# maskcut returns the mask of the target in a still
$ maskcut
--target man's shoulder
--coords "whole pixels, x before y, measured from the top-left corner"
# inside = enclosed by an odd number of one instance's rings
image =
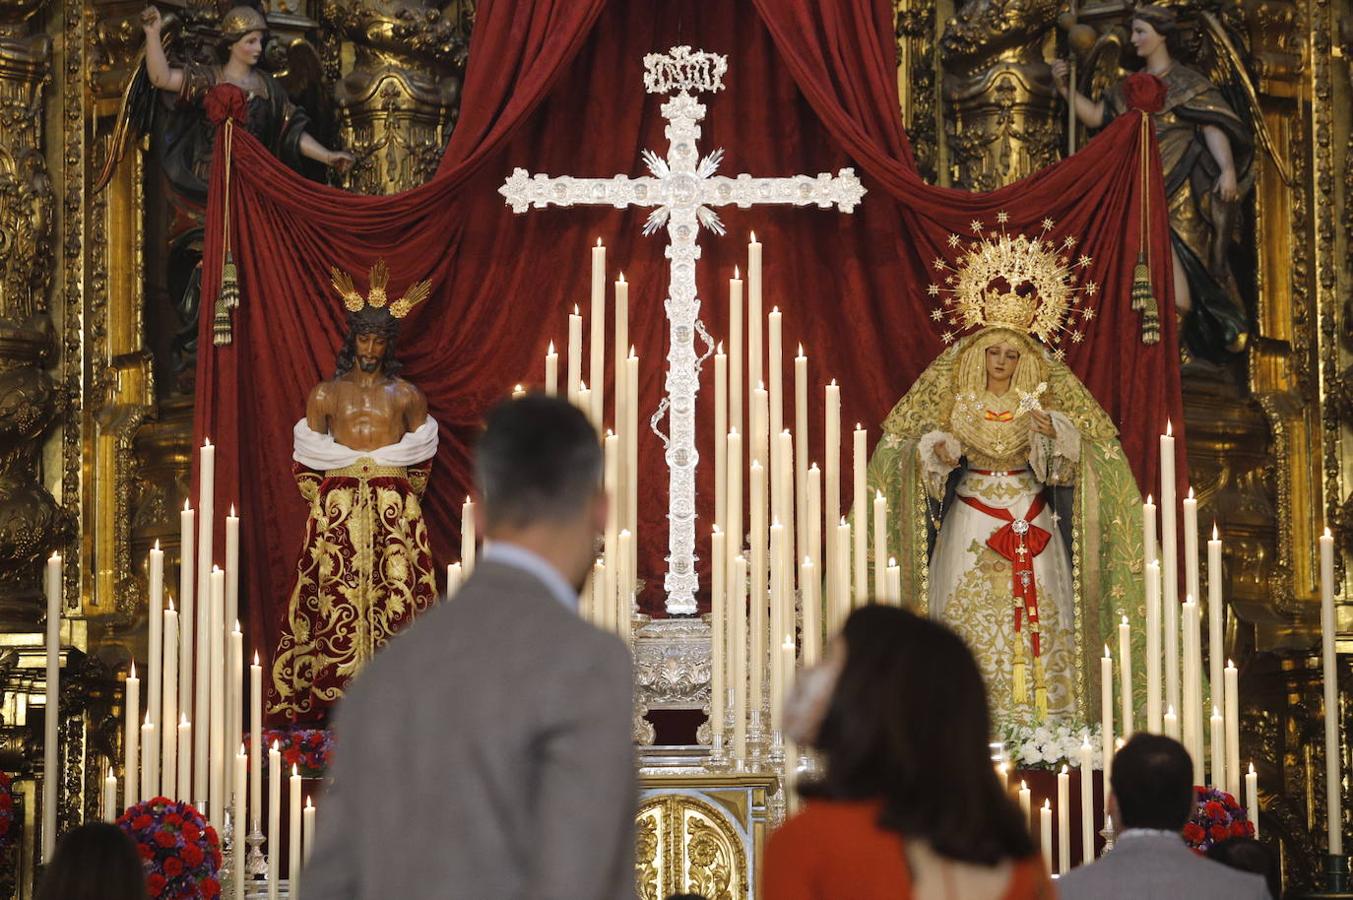
[[[1203,900],[1214,897],[1253,900],[1268,897],[1267,887],[1262,876],[1234,869],[1196,854],[1181,845],[1177,850],[1122,853],[1117,848],[1093,863],[1075,868],[1057,879],[1058,894],[1064,900],[1139,896],[1144,882],[1154,885],[1178,879],[1181,885],[1190,885],[1190,895]]]

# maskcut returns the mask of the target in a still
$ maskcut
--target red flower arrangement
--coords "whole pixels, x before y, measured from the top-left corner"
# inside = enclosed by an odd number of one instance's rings
[[[219,839],[216,832],[192,806],[162,797],[157,797],[128,808],[116,822],[136,843],[146,871],[147,888],[150,897],[171,900],[212,900],[221,894],[218,874],[222,860]]]
[[[264,729],[264,751],[277,744],[286,772],[294,765],[305,778],[322,778],[332,762],[333,742],[331,733],[324,729],[295,728],[286,730],[274,729]],[[252,732],[244,738],[246,744],[251,744]]]
[[[1246,812],[1228,792],[1197,786],[1195,790],[1195,809],[1189,821],[1184,827],[1182,834],[1189,847],[1201,855],[1216,844],[1235,837],[1254,837],[1255,831],[1253,823],[1248,821]]]
[[[0,771],[0,851],[5,850],[13,841],[17,835],[17,831],[14,827],[15,817],[15,797],[11,777]]]

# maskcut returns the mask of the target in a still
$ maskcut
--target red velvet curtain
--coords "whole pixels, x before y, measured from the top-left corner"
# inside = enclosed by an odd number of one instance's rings
[[[647,211],[576,207],[511,214],[496,190],[512,169],[581,176],[641,174],[640,151],[666,152],[659,100],[642,92],[642,56],[683,43],[729,56],[726,91],[707,97],[700,150],[726,149],[722,172],[771,176],[857,167],[869,193],[852,215],[813,208],[722,209],[728,237],[703,234],[699,282],[703,320],[717,339],[727,333],[726,279],[745,258],[745,235],[754,228],[765,247],[765,306],[783,309],[786,353],[801,342],[811,361],[811,458],[822,460],[821,386],[834,377],[842,386],[845,422],[868,425],[872,444],[883,416],[944,345],[928,314],[929,262],[947,253],[946,237],[1007,211],[1009,231],[1035,231],[1049,217],[1056,237],[1075,235],[1102,290],[1085,342],[1068,347],[1068,361],[1120,425],[1124,445],[1142,486],[1156,478],[1155,439],[1168,415],[1181,422],[1166,226],[1158,168],[1151,169],[1153,275],[1161,304],[1162,342],[1146,347],[1127,295],[1140,240],[1139,127],[1124,116],[1075,157],[1007,189],[980,195],[929,187],[917,177],[898,113],[889,5],[875,0],[761,0],[710,4],[696,0],[629,0],[625,3],[487,0],[479,8],[459,125],[433,182],[392,197],[358,197],[299,179],[246,135],[235,135],[230,188],[230,240],[243,295],[231,346],[212,348],[209,314],[201,324],[196,431],[217,442],[217,506],[238,500],[244,520],[244,580],[253,643],[268,657],[293,579],[306,510],[290,478],[291,429],[313,384],[329,375],[345,330],[345,312],[328,283],[331,264],[362,277],[376,257],[388,260],[395,295],[416,279],[433,278],[434,296],[407,319],[398,345],[406,376],[425,391],[442,434],[425,507],[439,560],[458,543],[459,505],[469,489],[470,446],[483,413],[514,384],[541,382],[546,344],[565,345],[567,313],[588,296],[589,247],[603,237],[613,276],[622,269],[630,283],[630,335],[641,360],[642,422],[661,399],[667,327],[662,310],[667,271],[662,237],[639,234]],[[659,611],[666,538],[667,480],[657,437],[641,436],[640,575],[649,582],[645,607]],[[212,184],[202,309],[211,310],[223,251],[224,155],[218,153]],[[712,403],[699,417],[704,460],[712,460]],[[707,464],[700,469],[702,521],[707,523],[713,477]]]

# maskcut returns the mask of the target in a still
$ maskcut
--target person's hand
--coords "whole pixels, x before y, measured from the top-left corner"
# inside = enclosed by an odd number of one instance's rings
[[[162,29],[163,21],[160,12],[155,6],[151,5],[142,10],[140,17],[143,28],[147,35],[158,36]]]
[[[1064,60],[1059,58],[1052,61],[1050,65],[1055,89],[1065,98],[1068,93],[1068,86],[1067,82],[1069,70],[1069,64]]]
[[[1056,435],[1050,415],[1046,411],[1034,409],[1030,411],[1031,425],[1030,427],[1032,432],[1055,438]]]
[[[953,468],[957,466],[959,462],[958,458],[950,451],[947,441],[940,441],[935,444],[934,449],[934,454],[937,460],[943,465],[949,468]]]
[[[331,151],[326,161],[326,164],[341,174],[345,174],[351,169],[355,162],[355,158],[351,153],[341,150],[336,151]]]
[[[1234,167],[1229,167],[1222,170],[1216,181],[1214,189],[1220,199],[1226,202],[1234,202],[1239,197],[1236,174]]]

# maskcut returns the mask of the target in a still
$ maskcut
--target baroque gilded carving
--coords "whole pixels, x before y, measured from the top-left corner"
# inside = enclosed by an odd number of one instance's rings
[[[941,168],[941,146],[938,130],[939,119],[936,85],[936,48],[937,0],[895,0],[895,32],[899,63],[899,95],[906,132],[911,143],[918,170],[926,181],[935,183]]]
[[[341,142],[358,158],[346,181],[349,188],[365,194],[389,194],[422,184],[435,173],[457,115],[473,13],[468,3],[453,3],[440,7],[419,0],[325,0],[322,17],[326,25],[353,42],[353,68],[336,87]]]
[[[939,43],[944,74],[943,89],[946,106],[945,129],[954,186],[985,192],[1022,178],[1057,161],[1060,126],[1056,113],[1058,107],[1042,49],[1058,13],[1056,0],[966,0],[947,23]]]

